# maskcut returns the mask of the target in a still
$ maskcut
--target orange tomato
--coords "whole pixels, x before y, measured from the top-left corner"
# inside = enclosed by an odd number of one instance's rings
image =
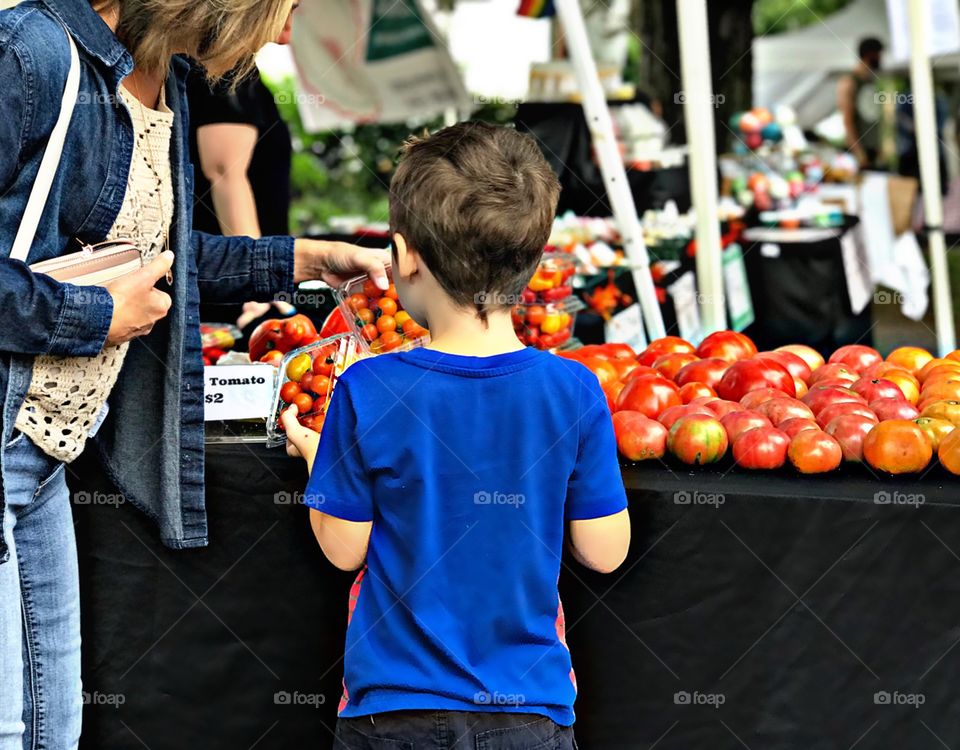
[[[922,401],[926,404],[937,401],[956,400],[960,400],[960,379],[953,379],[955,380],[940,381],[932,385],[925,384],[921,396]]]
[[[916,375],[921,384],[925,383],[927,376],[931,374],[934,369],[943,366],[952,367],[960,371],[960,362],[946,359],[935,358],[928,361],[919,371]]]
[[[280,398],[286,403],[291,403],[296,396],[300,394],[301,388],[299,384],[292,381],[288,381],[281,387],[280,394]]]
[[[402,328],[405,322],[411,319],[409,313],[404,310],[400,310],[394,315],[397,325]]]
[[[270,364],[278,368],[285,355],[280,351],[275,349],[268,352],[260,358],[259,362]]]
[[[700,382],[690,382],[680,387],[680,395],[684,404],[688,404],[694,399],[702,397],[716,397],[715,391],[707,384]]]
[[[886,371],[881,377],[897,385],[906,400],[910,403],[915,405],[918,401],[920,396],[919,384],[917,380],[911,373],[904,369],[900,368],[894,368]]]
[[[346,301],[348,308],[355,313],[368,306],[368,301],[366,295],[357,293],[350,295]]]
[[[960,474],[960,430],[955,429],[946,435],[941,441],[938,448],[937,453],[940,463],[949,471],[954,474]]]
[[[925,406],[920,413],[920,417],[932,417],[949,421],[956,426],[960,426],[960,401],[954,400],[947,400],[934,402]]]
[[[385,296],[378,301],[377,304],[382,316],[393,316],[398,310],[397,302],[393,299]]]
[[[377,330],[381,333],[385,333],[391,331],[396,332],[397,326],[395,318],[391,315],[387,315],[385,314],[378,318],[376,324]]]
[[[602,359],[598,357],[584,357],[579,360],[597,376],[601,386],[605,386],[620,379],[619,375],[615,366],[607,360]]]
[[[819,430],[807,429],[797,432],[791,440],[787,452],[787,456],[791,464],[800,472],[804,474],[822,473],[832,471],[839,467],[843,457],[843,453],[840,443],[832,436]]]
[[[376,339],[380,333],[375,325],[373,323],[364,325],[361,331],[361,335],[367,342],[372,342]]]
[[[311,383],[311,389],[317,396],[318,401],[325,399],[327,393],[330,388],[331,381],[329,377],[322,375],[314,376],[314,377]]]
[[[292,403],[297,406],[298,412],[300,414],[307,414],[312,410],[313,404],[313,398],[307,394],[303,393],[299,393],[293,398]]]
[[[376,285],[371,279],[367,279],[363,285],[363,294],[372,300],[375,300],[384,295],[384,291],[378,287]],[[393,286],[391,283],[391,289]]]
[[[960,362],[960,348],[945,355],[945,359],[956,361]]]
[[[672,353],[661,356],[653,363],[653,367],[662,375],[670,380],[674,380],[678,372],[686,365],[699,359],[695,354],[689,353]]]
[[[398,299],[398,294],[394,283],[390,283],[387,289],[382,293],[384,297],[389,298],[395,301],[399,300]]]
[[[402,336],[394,330],[390,330],[385,332],[381,335],[379,340],[382,351],[390,351],[398,347],[403,341]]]
[[[933,417],[919,417],[913,420],[924,432],[927,436],[931,443],[933,450],[937,450],[944,437],[955,429],[955,425],[947,420]]]
[[[863,455],[866,462],[875,469],[893,474],[915,473],[923,470],[930,462],[933,452],[932,444],[924,430],[912,420],[902,420],[894,419],[879,423],[868,433],[863,442]]]
[[[934,358],[932,354],[926,350],[918,347],[905,346],[894,349],[887,357],[886,361],[894,364],[916,375],[928,362]]]
[[[356,314],[358,319],[364,324],[373,323],[375,319],[375,314],[371,309],[367,308],[363,308],[358,310]]]
[[[525,309],[526,311],[524,318],[525,323],[531,326],[540,326],[542,323],[546,314],[546,311],[544,307],[540,305],[533,305]]]

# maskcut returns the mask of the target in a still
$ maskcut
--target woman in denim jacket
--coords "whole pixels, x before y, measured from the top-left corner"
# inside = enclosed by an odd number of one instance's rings
[[[333,283],[360,270],[387,286],[381,255],[345,245],[277,237],[259,239],[214,237],[191,231],[193,172],[188,160],[184,54],[198,60],[212,78],[252,65],[255,51],[281,33],[295,0],[93,0],[28,0],[0,14],[0,392],[4,393],[0,449],[0,750],[76,748],[79,739],[81,710],[79,600],[75,539],[63,468],[90,440],[106,473],[128,499],[157,521],[163,542],[175,548],[199,547],[208,541],[203,484],[203,387],[198,314],[199,295],[211,301],[268,300],[303,280],[321,278]],[[68,33],[79,50],[80,92],[57,173],[26,264],[8,257],[48,139],[58,115],[71,60]],[[144,269],[101,287],[74,286],[31,272],[27,266],[118,236],[134,240],[144,257]]]

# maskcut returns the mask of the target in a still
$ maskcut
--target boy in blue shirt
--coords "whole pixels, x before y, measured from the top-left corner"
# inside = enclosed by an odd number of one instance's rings
[[[430,346],[358,361],[343,374],[331,400],[321,437],[298,425],[294,407],[283,415],[291,446],[313,466],[306,497],[316,538],[332,564],[347,571],[366,566],[354,586],[344,660],[344,691],[335,748],[518,750],[572,750],[575,686],[557,587],[565,531],[575,559],[596,571],[613,572],[626,556],[631,531],[610,414],[597,378],[579,363],[522,346],[514,332],[509,309],[535,271],[552,225],[560,185],[533,140],[513,130],[480,123],[462,123],[408,143],[390,187],[394,282],[405,310],[432,333]]]

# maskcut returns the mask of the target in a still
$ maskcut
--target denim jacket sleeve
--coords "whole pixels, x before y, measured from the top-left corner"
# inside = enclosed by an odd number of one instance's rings
[[[294,287],[294,241],[292,237],[267,237],[255,240],[247,237],[221,237],[194,231],[192,236],[201,300],[208,302],[239,302],[248,300],[269,301],[280,292],[291,291]]]
[[[27,355],[48,354],[59,356],[95,356],[103,347],[113,315],[113,300],[104,288],[80,287],[59,283],[47,276],[33,274],[24,263],[8,258],[13,240],[8,240],[10,246],[0,242],[0,351]],[[20,167],[21,153],[33,115],[26,85],[28,76],[14,47],[0,47],[0,129],[0,143],[12,145],[0,149],[0,194],[8,189]],[[0,221],[12,223],[0,236],[14,237],[19,216],[3,216]],[[44,257],[52,257],[60,251],[43,253]]]

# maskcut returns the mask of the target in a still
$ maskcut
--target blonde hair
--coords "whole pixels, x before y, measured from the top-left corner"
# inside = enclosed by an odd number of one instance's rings
[[[118,21],[116,35],[132,54],[138,67],[149,73],[164,73],[175,54],[184,53],[202,66],[211,80],[218,80],[229,72],[236,81],[253,70],[256,53],[266,44],[280,36],[295,0],[93,0],[94,9],[117,12]]]

